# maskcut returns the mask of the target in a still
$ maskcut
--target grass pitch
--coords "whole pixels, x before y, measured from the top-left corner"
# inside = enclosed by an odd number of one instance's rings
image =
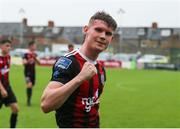
[[[180,127],[180,72],[168,71],[144,70],[131,70],[111,69],[107,69],[107,81],[105,86],[104,91],[101,97],[100,111],[101,117],[101,127],[107,127],[111,128],[115,127],[124,128],[128,127],[129,128],[138,127],[136,128],[147,127],[151,128],[155,127],[157,128],[160,127],[164,128],[173,127]],[[12,66],[10,73],[10,81],[13,89],[17,97],[20,109],[17,127],[20,128],[37,128],[41,127],[48,128],[57,128],[55,120],[54,112],[47,114],[42,113],[40,106],[40,99],[43,90],[46,86],[50,79],[51,75],[51,67],[37,67],[37,81],[35,86],[33,90],[32,103],[31,107],[26,107],[26,89],[22,66]],[[10,109],[3,106],[0,110],[0,128],[8,128],[9,126]]]

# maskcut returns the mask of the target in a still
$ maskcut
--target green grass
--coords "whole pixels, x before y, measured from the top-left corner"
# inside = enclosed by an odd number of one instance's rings
[[[161,127],[165,128],[172,127],[180,127],[180,72],[168,71],[142,70],[129,70],[111,69],[107,69],[107,82],[102,95],[101,98],[100,112],[101,116],[101,127],[109,127],[111,128],[116,127],[123,128],[130,127],[128,128],[139,127],[147,127],[151,128],[156,127]],[[33,91],[32,106],[27,108],[26,103],[26,88],[23,74],[23,70],[22,66],[12,66],[10,73],[11,84],[17,97],[20,108],[18,123],[17,127],[21,128],[25,128],[34,127],[32,128],[40,127],[57,128],[55,120],[54,112],[47,114],[42,113],[40,106],[40,97],[51,76],[51,67],[37,67],[37,82],[35,87]],[[0,128],[9,128],[9,121],[10,109],[3,107],[0,111]]]
[[[41,109],[40,108],[40,98],[42,94],[43,90],[46,86],[50,79],[51,75],[51,67],[37,67],[36,84],[34,88],[33,87],[32,105],[31,107],[27,107],[26,104],[26,86],[23,71],[23,67],[21,66],[12,66],[11,68],[10,75],[10,79],[12,87],[13,88],[15,93],[18,100],[19,105],[20,109],[17,127],[20,128],[28,128],[32,127],[36,128],[41,127],[48,127],[52,128],[57,127],[54,118],[54,112],[47,114],[42,113]],[[9,122],[10,108],[5,108],[5,105],[0,111],[0,127],[7,128],[9,127]]]
[[[119,70],[116,69],[112,70],[108,70],[107,73],[108,77],[107,84],[102,97],[101,105],[101,109],[102,127],[125,127],[123,128],[130,127],[128,128],[136,127],[140,128],[141,127],[147,127],[151,128],[156,127],[180,127],[180,110],[179,112],[180,106],[180,72],[164,71],[152,71],[144,70],[140,71],[136,70]]]

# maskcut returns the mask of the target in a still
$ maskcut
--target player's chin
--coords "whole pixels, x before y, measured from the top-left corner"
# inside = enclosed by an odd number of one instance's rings
[[[99,53],[105,50],[106,50],[107,47],[97,47],[96,49]]]
[[[8,54],[9,54],[9,51],[6,51],[3,53]]]

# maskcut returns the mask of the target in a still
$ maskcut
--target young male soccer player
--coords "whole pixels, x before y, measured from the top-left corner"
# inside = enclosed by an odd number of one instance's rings
[[[29,42],[28,47],[28,52],[24,54],[23,59],[24,69],[24,73],[27,87],[26,91],[27,97],[27,105],[30,106],[31,104],[31,99],[33,86],[35,85],[35,75],[36,75],[35,71],[35,67],[36,63],[40,64],[39,58],[38,60],[37,58],[37,54],[35,53],[36,49],[36,45],[34,41],[30,41],[32,42]]]
[[[85,38],[82,47],[78,50],[73,51],[64,56],[59,58],[59,59],[55,64],[53,68],[53,72],[51,80],[44,91],[41,102],[41,106],[42,110],[46,113],[55,110],[56,112],[56,117],[57,125],[63,128],[68,127],[79,128],[77,127],[85,128],[89,127],[94,128],[100,127],[99,120],[100,116],[99,115],[99,98],[103,90],[104,84],[106,79],[104,67],[98,62],[96,60],[99,54],[106,49],[113,38],[113,34],[116,29],[117,25],[114,19],[108,14],[104,12],[98,12],[91,17],[88,25],[84,26],[83,31]]]
[[[11,128],[15,128],[16,127],[18,112],[19,110],[16,98],[12,89],[10,85],[9,78],[10,62],[10,57],[9,52],[11,48],[11,41],[9,40],[1,40],[0,43],[0,47],[1,51],[0,56],[0,109],[4,103],[6,107],[7,106],[8,106],[12,109],[11,110],[10,125]]]
[[[74,50],[74,45],[72,44],[68,44],[68,52],[70,52]]]

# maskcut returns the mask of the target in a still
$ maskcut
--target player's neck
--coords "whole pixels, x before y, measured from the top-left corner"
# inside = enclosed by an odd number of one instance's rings
[[[31,53],[34,53],[34,50],[29,49],[30,54]]]
[[[0,55],[2,56],[6,56],[10,54],[2,51],[1,51]]]
[[[84,49],[86,48],[82,46],[80,49],[81,54],[82,53],[91,60],[94,61],[97,59],[98,55],[99,54],[93,53],[89,50],[88,49]]]

